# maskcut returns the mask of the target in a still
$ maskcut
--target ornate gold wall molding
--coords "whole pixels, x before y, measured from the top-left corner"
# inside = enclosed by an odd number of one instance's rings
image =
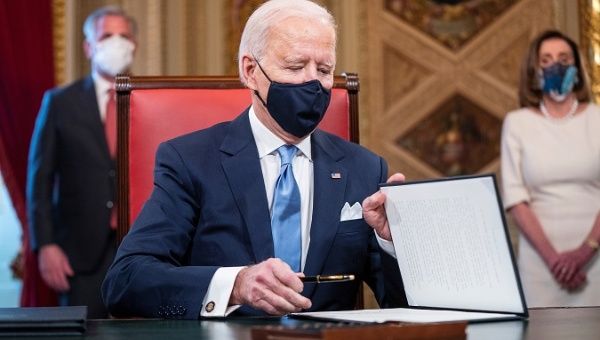
[[[589,74],[592,94],[595,102],[598,103],[600,99],[600,0],[579,0],[580,18],[580,46],[585,57]]]
[[[489,21],[461,44],[451,46],[417,27],[398,13],[404,13],[401,7],[390,8],[392,4],[408,4],[409,1],[387,1],[381,0],[368,3],[368,46],[366,54],[369,60],[367,71],[361,71],[362,91],[369,91],[367,106],[361,104],[361,115],[368,114],[369,129],[360,136],[370,136],[366,145],[384,157],[390,165],[390,171],[401,171],[411,178],[427,178],[459,174],[469,174],[481,172],[497,172],[499,164],[499,136],[502,119],[507,112],[517,107],[517,87],[520,65],[530,40],[540,31],[554,26],[553,8],[547,0],[535,0],[505,1],[508,5],[474,10],[470,15],[494,16],[495,20]],[[458,11],[460,5],[447,11]]]
[[[65,0],[52,0],[52,25],[54,69],[54,77],[56,85],[64,83],[66,66],[66,43],[67,45],[66,36],[66,7]]]

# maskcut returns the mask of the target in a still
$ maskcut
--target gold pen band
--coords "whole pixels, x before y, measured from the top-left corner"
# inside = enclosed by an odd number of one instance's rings
[[[309,276],[303,277],[300,279],[304,282],[314,282],[318,283],[327,282],[338,282],[351,281],[355,279],[355,275],[318,275],[314,276]]]

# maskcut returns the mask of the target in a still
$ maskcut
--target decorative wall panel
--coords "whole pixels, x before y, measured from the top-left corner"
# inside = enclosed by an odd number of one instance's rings
[[[410,130],[404,135],[399,137],[397,141],[399,145],[407,150],[413,155],[445,176],[451,176],[468,174],[476,172],[497,157],[500,141],[501,120],[461,95],[457,95],[444,102],[430,114],[416,124],[416,128]]]
[[[414,90],[416,90],[418,85],[424,79],[429,76],[432,72],[407,58],[393,47],[386,46],[383,51],[384,55],[384,67],[388,72],[385,78],[384,88],[385,92],[385,107],[388,108],[400,98]]]
[[[517,107],[517,89],[520,65],[530,40],[540,31],[553,26],[553,9],[545,0],[435,1],[413,1],[383,0],[372,3],[368,10],[369,29],[368,70],[362,71],[363,91],[369,98],[368,107],[361,106],[361,113],[368,112],[369,129],[363,135],[368,146],[384,156],[390,165],[390,171],[402,171],[410,179],[498,171],[500,132],[504,115]]]
[[[471,38],[481,31],[518,0],[490,0],[486,1],[476,0],[439,0],[425,1],[403,0],[385,0],[385,9],[398,18],[407,22],[412,26],[418,29],[452,50],[458,50]]]
[[[513,68],[517,65],[520,65],[524,58],[523,51],[527,50],[530,40],[529,34],[526,31],[521,36],[514,39],[510,45],[506,46],[503,50],[499,52],[496,58],[492,60],[487,64],[483,66],[482,71],[487,72],[491,77],[501,81],[512,88],[517,88],[519,83],[519,72]]]

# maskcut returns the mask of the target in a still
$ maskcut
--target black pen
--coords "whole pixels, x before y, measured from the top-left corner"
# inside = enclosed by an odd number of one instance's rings
[[[312,276],[300,277],[301,281],[306,282],[314,282],[318,283],[331,282],[338,282],[351,281],[355,279],[355,275],[315,275],[317,276]]]

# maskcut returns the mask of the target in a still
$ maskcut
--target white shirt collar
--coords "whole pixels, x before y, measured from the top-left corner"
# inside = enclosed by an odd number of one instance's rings
[[[249,112],[249,117],[251,129],[258,149],[259,157],[261,159],[265,156],[273,153],[280,147],[286,143],[267,128],[257,117],[251,105]],[[312,163],[311,150],[311,139],[309,135],[296,145],[295,145]]]
[[[113,83],[107,80],[96,72],[92,72],[92,76],[94,83],[96,91],[96,93],[98,97],[103,96],[108,92],[108,90],[114,87]]]

